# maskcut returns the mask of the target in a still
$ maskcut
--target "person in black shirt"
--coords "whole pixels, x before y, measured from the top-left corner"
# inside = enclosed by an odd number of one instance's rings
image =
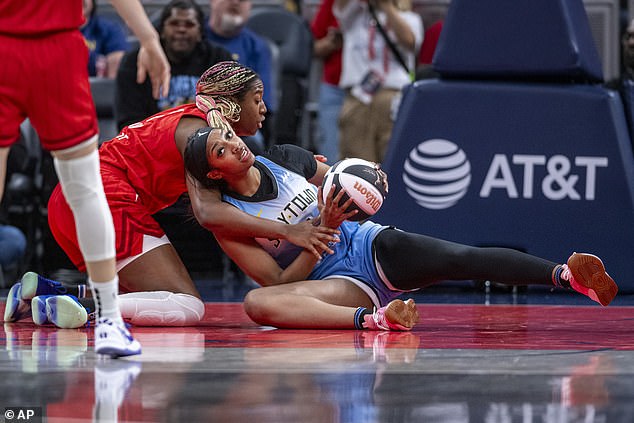
[[[222,47],[203,39],[204,15],[200,7],[192,0],[172,0],[162,11],[157,25],[162,44],[172,69],[169,93],[157,100],[152,97],[151,86],[149,82],[140,85],[136,83],[138,49],[134,49],[126,54],[122,60],[116,79],[117,88],[115,102],[115,114],[119,130],[128,125],[142,120],[163,110],[183,104],[193,102],[196,94],[195,87],[197,80],[210,66],[221,61],[232,60],[231,54]]]

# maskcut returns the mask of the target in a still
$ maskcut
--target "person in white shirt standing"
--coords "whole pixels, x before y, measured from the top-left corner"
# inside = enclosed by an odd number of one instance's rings
[[[395,102],[399,101],[402,88],[413,80],[411,76],[415,66],[415,60],[423,39],[423,24],[419,15],[411,11],[411,0],[336,0],[333,10],[343,34],[343,54],[340,86],[347,91],[339,118],[340,140],[340,157],[356,157],[380,163],[384,157],[393,127],[392,112]]]

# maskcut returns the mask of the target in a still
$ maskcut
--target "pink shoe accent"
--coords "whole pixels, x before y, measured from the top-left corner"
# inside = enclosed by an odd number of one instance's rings
[[[371,314],[367,314],[364,318],[363,328],[374,330],[388,330],[409,331],[416,324],[419,318],[417,308],[412,298],[405,301],[398,299],[392,301],[387,305],[375,311]]]

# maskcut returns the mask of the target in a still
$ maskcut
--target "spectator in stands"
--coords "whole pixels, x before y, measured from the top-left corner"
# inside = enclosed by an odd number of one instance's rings
[[[272,59],[270,49],[266,40],[246,27],[252,8],[252,0],[209,0],[210,14],[205,31],[206,38],[225,47],[232,55],[233,59],[255,71],[261,78],[265,87],[274,87],[272,80]],[[277,109],[275,94],[273,90],[269,89],[264,91],[264,98],[269,114],[273,114]],[[260,142],[264,142],[262,134],[258,133],[256,136]]]
[[[173,0],[163,8],[158,24],[158,29],[163,47],[172,69],[169,93],[157,100],[152,97],[151,88],[148,82],[142,85],[136,83],[138,49],[132,50],[124,56],[116,79],[117,89],[115,99],[115,113],[119,129],[166,109],[180,105],[193,102],[196,94],[195,86],[199,76],[212,65],[221,61],[231,60],[231,54],[222,47],[203,39],[204,15],[199,5],[193,0]]]
[[[80,29],[85,40],[89,51],[88,71],[90,77],[104,77],[113,79],[115,78],[122,58],[129,47],[126,37],[127,35],[125,29],[117,22],[105,18],[97,14],[97,5],[95,0],[83,0],[83,13],[86,20],[85,24]]]
[[[26,249],[26,238],[24,234],[19,228],[14,226],[9,223],[4,206],[0,211],[0,270],[5,276],[7,272],[15,270],[24,256]]]
[[[425,30],[424,37],[419,56],[419,62],[416,71],[416,80],[438,77],[438,73],[433,70],[432,65],[432,61],[442,28],[443,22],[444,21],[440,20],[431,25],[428,29]]]
[[[27,246],[27,240],[22,230],[12,224],[9,213],[9,209],[12,205],[21,204],[33,204],[32,200],[34,196],[32,178],[35,171],[34,164],[30,158],[24,136],[20,136],[19,140],[12,147],[7,160],[6,174],[7,192],[0,205],[0,270],[4,277],[4,282],[13,282],[13,278],[17,276],[21,260],[24,258]]]
[[[0,216],[0,269],[5,275],[7,271],[15,269],[19,264],[21,259],[24,257],[26,249],[26,238],[23,232],[18,228],[9,224],[7,220],[4,216]]]
[[[622,88],[622,80],[634,80],[634,19],[632,19],[624,30],[621,41],[621,53],[622,67],[620,76],[607,82],[606,85],[609,88],[618,90]]]
[[[319,88],[318,115],[320,138],[317,151],[328,158],[328,163],[332,165],[339,159],[339,139],[338,120],[345,93],[339,86],[339,82],[341,74],[342,48],[343,43],[340,29],[332,11],[334,0],[323,0],[311,24],[311,30],[315,39],[313,52],[314,56],[322,60],[322,77]]]
[[[384,158],[393,127],[393,110],[400,98],[402,87],[411,82],[417,54],[423,38],[423,25],[419,15],[411,11],[411,0],[335,0],[333,11],[343,33],[343,56],[340,86],[346,90],[346,94],[339,118],[340,141],[340,157],[356,157],[380,163]],[[389,46],[391,42],[398,54]]]
[[[629,23],[623,35],[622,44],[622,56],[624,72],[630,79],[634,79],[634,18]]]

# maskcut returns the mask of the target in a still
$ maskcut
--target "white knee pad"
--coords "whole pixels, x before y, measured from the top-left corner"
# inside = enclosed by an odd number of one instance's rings
[[[116,253],[115,246],[115,235],[112,217],[104,192],[100,173],[99,158],[97,150],[83,157],[66,160],[54,159],[54,165],[59,178],[61,187],[67,202],[73,212],[80,249],[86,262],[99,261],[114,258]]]
[[[198,324],[204,316],[205,309],[204,304],[200,299],[188,294],[178,293],[174,293],[167,291],[153,291],[149,292],[137,292],[119,295],[119,304],[123,318],[130,320],[132,324],[142,326],[189,326]]]

